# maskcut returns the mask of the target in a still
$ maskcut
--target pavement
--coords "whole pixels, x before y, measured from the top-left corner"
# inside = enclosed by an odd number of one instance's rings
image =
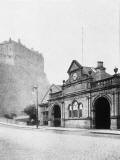
[[[16,127],[8,126],[1,124],[0,127],[0,160],[55,160],[97,160],[120,160],[120,135],[116,136],[112,135],[105,135],[89,133],[90,130],[70,128],[64,128],[44,127],[40,126],[38,130],[34,127],[26,127],[27,129]]]
[[[41,126],[40,125],[37,129],[36,126],[32,126],[22,125],[10,123],[0,122],[0,126],[1,125],[11,126],[19,128],[32,129],[44,130],[48,130],[63,131],[78,132],[82,132],[82,131],[90,133],[98,134],[102,134],[115,135],[120,135],[120,130],[106,129],[88,129],[76,128],[72,128],[58,127]]]

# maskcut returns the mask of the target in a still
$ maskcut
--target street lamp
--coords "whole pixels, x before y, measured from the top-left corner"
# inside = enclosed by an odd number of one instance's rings
[[[37,129],[39,124],[38,121],[38,86],[37,85],[33,87],[33,90],[36,94],[36,127]]]

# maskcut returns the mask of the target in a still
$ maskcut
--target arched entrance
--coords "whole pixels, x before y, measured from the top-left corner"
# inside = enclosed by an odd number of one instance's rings
[[[59,105],[55,105],[53,108],[52,112],[53,118],[53,126],[57,127],[61,126],[61,113],[60,106]]]
[[[102,97],[98,98],[95,102],[94,106],[95,112],[94,119],[95,117],[95,128],[98,129],[110,129],[110,105],[108,100],[104,97]]]

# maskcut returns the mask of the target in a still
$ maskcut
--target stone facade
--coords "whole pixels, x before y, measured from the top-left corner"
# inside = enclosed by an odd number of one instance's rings
[[[68,73],[69,77],[68,80],[64,81],[59,90],[55,92],[52,91],[52,86],[49,93],[48,106],[47,111],[48,109],[48,125],[51,126],[75,127],[80,128],[94,128],[111,129],[115,129],[120,128],[120,74],[117,74],[117,68],[114,70],[116,74],[112,75],[111,75],[107,73],[105,67],[103,66],[103,62],[99,61],[96,68],[90,67],[81,66],[76,60],[73,60],[70,67],[69,66]],[[59,114],[57,113],[60,112]]]
[[[2,115],[8,113],[13,113],[20,114],[23,109],[28,105],[34,103],[34,95],[32,94],[32,90],[34,85],[38,85],[39,93],[39,103],[49,86],[49,83],[47,79],[46,75],[44,71],[44,59],[43,55],[32,49],[29,49],[20,42],[20,39],[18,42],[12,41],[14,40],[9,39],[9,41],[6,41],[0,44],[0,115]]]

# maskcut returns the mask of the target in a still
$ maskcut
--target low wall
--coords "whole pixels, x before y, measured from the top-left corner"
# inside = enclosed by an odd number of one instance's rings
[[[0,122],[6,123],[7,125],[7,123],[10,124],[15,124],[22,125],[26,125],[26,122],[23,122],[17,121],[13,119],[1,118],[0,117]]]
[[[115,118],[111,118],[111,122],[110,129],[117,129],[117,119]]]
[[[65,127],[76,128],[87,128],[85,129],[90,128],[90,120],[88,119],[69,119],[65,120]]]

